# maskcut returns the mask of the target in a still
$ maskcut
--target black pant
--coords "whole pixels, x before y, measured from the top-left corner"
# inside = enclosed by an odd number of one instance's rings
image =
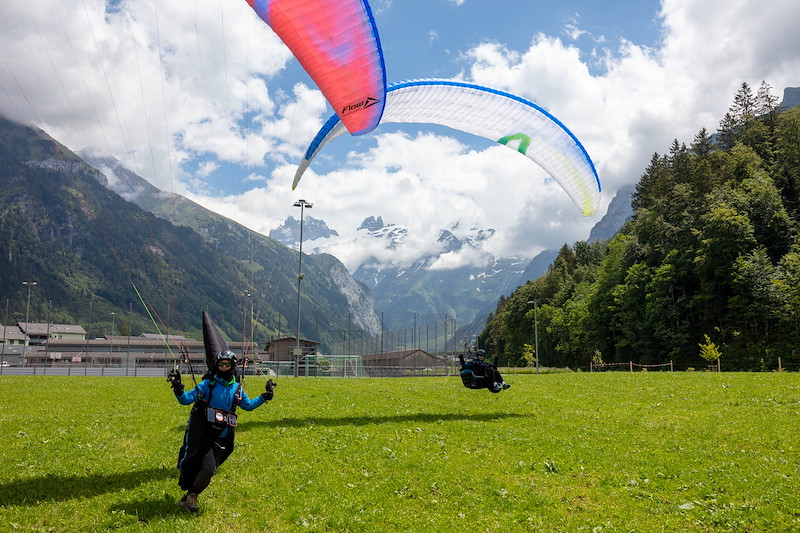
[[[194,408],[191,415],[184,437],[184,442],[179,452],[178,467],[180,473],[179,484],[182,489],[199,494],[207,487],[216,470],[227,458],[232,453],[234,446],[234,428],[229,426],[227,435],[223,438],[218,437],[223,429],[214,428],[205,418],[205,408]]]
[[[217,468],[221,463],[221,453],[216,442],[202,459],[200,463],[200,467],[188,492],[199,494],[207,488]]]
[[[480,362],[476,363],[473,363],[473,371],[476,376],[483,376],[488,380],[492,382],[503,383],[503,379],[501,375],[495,366],[485,362]]]

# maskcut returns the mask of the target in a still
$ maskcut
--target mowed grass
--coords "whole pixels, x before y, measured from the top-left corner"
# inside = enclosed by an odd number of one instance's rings
[[[659,532],[777,532],[800,531],[800,374],[630,373],[579,373],[507,376],[513,388],[499,394],[464,389],[457,378],[362,379],[280,379],[274,402],[251,413],[241,411],[236,450],[200,498],[201,512],[190,516],[175,506],[180,495],[175,464],[189,408],[178,405],[163,378],[0,377],[0,459],[0,531],[316,531],[511,532],[518,531]],[[252,396],[263,390],[264,378],[247,378],[245,386]]]

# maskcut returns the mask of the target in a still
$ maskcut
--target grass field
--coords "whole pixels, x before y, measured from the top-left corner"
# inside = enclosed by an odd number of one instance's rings
[[[517,531],[658,532],[800,532],[800,374],[652,373],[586,373],[507,376],[513,388],[499,394],[464,389],[457,378],[359,379],[281,379],[273,402],[252,413],[241,412],[236,450],[200,498],[201,512],[190,516],[178,508],[176,456],[190,408],[178,405],[163,378],[0,377],[0,425],[4,438],[0,450],[0,531],[260,531],[513,532]],[[265,379],[248,378],[244,387],[253,395],[261,392]]]

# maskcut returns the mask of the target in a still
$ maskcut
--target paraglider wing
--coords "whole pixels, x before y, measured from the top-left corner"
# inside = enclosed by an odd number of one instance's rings
[[[387,87],[387,100],[381,123],[435,123],[493,140],[523,154],[541,166],[563,188],[585,216],[593,214],[599,206],[601,185],[594,164],[577,138],[557,119],[541,107],[521,97],[505,92],[469,83],[447,80],[422,79],[395,83]],[[293,185],[293,190],[312,160],[325,144],[342,134],[344,129],[335,115],[329,119],[311,143],[296,173]]]
[[[222,351],[228,349],[228,345],[222,336],[218,328],[206,311],[203,311],[202,317],[203,327],[203,333],[206,361],[208,372],[214,372],[216,368],[216,356]]]
[[[246,0],[256,12],[275,32],[292,52],[323,93],[349,132],[354,135],[366,133],[375,128],[379,122],[385,105],[386,82],[384,61],[376,26],[367,0]]]

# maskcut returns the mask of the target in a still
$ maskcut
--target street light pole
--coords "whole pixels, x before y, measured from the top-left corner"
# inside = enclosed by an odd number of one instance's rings
[[[7,336],[8,332],[8,298],[6,298],[6,315],[3,321],[3,353],[0,357],[0,372],[4,371],[2,366],[6,359],[6,341],[8,340]]]
[[[25,355],[27,351],[29,344],[30,339],[29,332],[29,310],[30,304],[31,290],[32,286],[37,285],[37,281],[23,281],[22,284],[28,286],[27,304],[26,308],[25,343],[23,350],[23,365],[25,362]]]
[[[534,303],[534,311],[535,333],[535,362],[536,374],[540,373],[539,372],[539,357],[538,334],[538,302],[535,300],[526,302],[529,304]]]
[[[297,281],[298,279],[297,300],[297,311],[296,334],[295,365],[295,377],[299,376],[299,362],[301,353],[300,344],[300,313],[301,291],[301,282],[303,278],[302,269],[302,253],[303,231],[304,209],[313,207],[313,204],[306,202],[303,198],[293,204],[293,207],[301,207],[300,226],[299,253],[298,270]]]
[[[247,348],[254,335],[253,330],[254,325],[253,320],[253,309],[254,305],[251,293],[245,289],[244,294],[247,299],[245,305],[243,325],[243,342],[242,346],[243,358],[247,358]],[[247,334],[247,325],[248,321],[250,325],[250,335]],[[249,308],[248,304],[249,301]]]
[[[47,323],[46,341],[45,357],[45,361],[44,363],[46,367],[50,356],[49,352],[51,325],[51,312],[52,300],[48,300]]]
[[[129,302],[129,309],[127,322],[128,330],[127,348],[126,361],[126,376],[128,376],[128,370],[130,362],[130,352],[131,330],[131,320],[132,302]]]
[[[111,312],[112,320],[112,329],[110,347],[110,353],[109,362],[110,364],[113,360],[113,347],[115,328],[115,312]]]
[[[9,297],[6,300],[5,314],[3,326],[3,338],[2,355],[0,355],[0,372],[2,372],[2,365],[5,361],[5,354],[7,339],[8,318],[9,302]]]

